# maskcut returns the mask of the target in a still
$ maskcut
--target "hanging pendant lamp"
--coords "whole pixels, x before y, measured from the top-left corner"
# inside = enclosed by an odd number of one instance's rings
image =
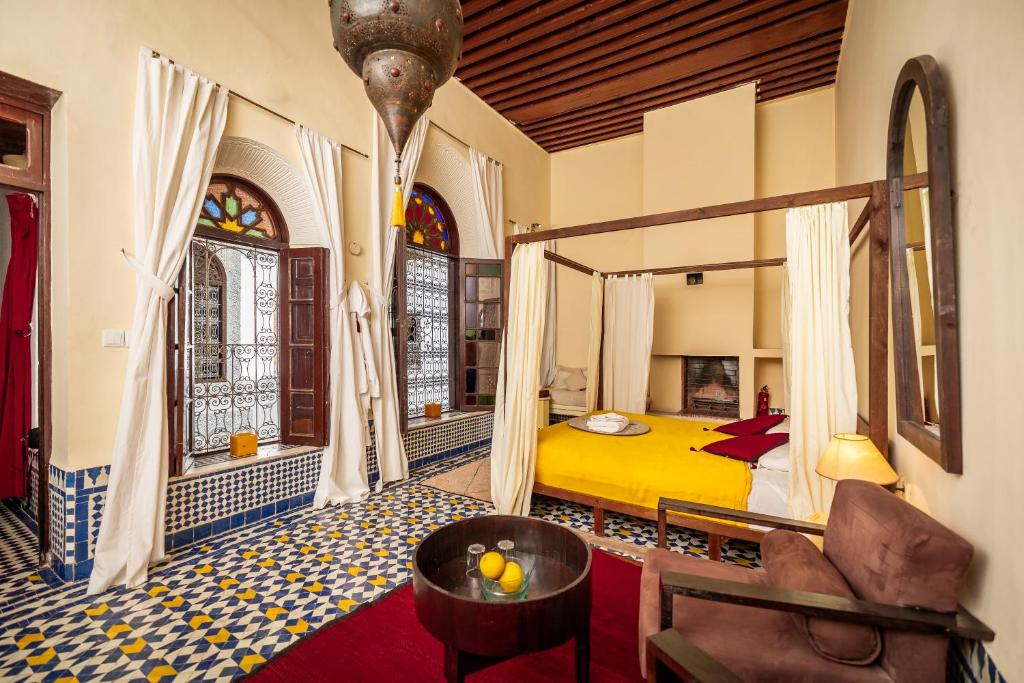
[[[395,194],[393,204],[392,225],[405,228],[404,211],[400,172],[401,156],[413,127],[430,106],[435,91],[453,75],[461,53],[463,38],[463,19],[459,0],[329,0],[334,47],[352,71],[362,78],[368,98],[383,120],[396,154]]]

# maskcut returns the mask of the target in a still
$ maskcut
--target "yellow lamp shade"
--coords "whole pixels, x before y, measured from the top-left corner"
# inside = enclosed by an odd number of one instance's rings
[[[406,227],[403,192],[400,184],[396,183],[393,198],[392,223],[394,227],[402,228]]]
[[[833,480],[856,479],[872,482],[885,486],[895,484],[898,480],[898,475],[867,436],[856,434],[834,434],[815,469],[819,475]]]

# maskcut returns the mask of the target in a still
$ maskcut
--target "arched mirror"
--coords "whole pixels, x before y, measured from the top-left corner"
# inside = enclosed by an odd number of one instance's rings
[[[898,432],[949,472],[962,473],[959,361],[957,322],[955,248],[949,139],[949,109],[939,67],[930,55],[909,59],[899,74],[892,102],[888,134],[887,171],[891,210],[890,254],[892,279],[893,329]]]

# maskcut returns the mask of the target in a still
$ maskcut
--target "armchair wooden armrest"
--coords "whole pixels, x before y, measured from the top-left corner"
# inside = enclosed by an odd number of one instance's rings
[[[712,505],[661,497],[658,506],[658,521],[659,547],[665,547],[663,543],[668,514],[675,513],[697,515],[735,522],[745,523],[777,529],[785,529],[808,534],[823,535],[826,527],[822,524],[738,510]]]
[[[890,605],[857,599],[853,600],[825,594],[717,579],[668,571],[661,573],[660,617],[662,630],[670,629],[672,621],[672,596],[677,595],[706,600],[792,612],[808,616],[819,617],[892,629],[951,635],[988,642],[995,638],[995,632],[960,606],[954,615],[921,608]]]
[[[680,633],[673,629],[667,629],[648,638],[646,642],[647,683],[666,683],[670,680],[678,680],[684,683],[740,683],[740,679],[719,662],[689,641]]]

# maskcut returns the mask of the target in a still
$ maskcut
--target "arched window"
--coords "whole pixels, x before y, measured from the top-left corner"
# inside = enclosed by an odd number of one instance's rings
[[[260,445],[277,443],[322,445],[326,437],[325,411],[327,327],[325,250],[318,248],[289,248],[287,228],[276,204],[263,190],[243,178],[217,174],[209,182],[181,278],[171,333],[174,376],[169,383],[176,409],[172,426],[172,452],[177,463],[171,473],[179,473],[218,461],[229,447],[233,434],[255,433]]]
[[[283,222],[275,205],[262,191],[250,183],[232,176],[220,175],[213,178],[207,189],[197,227],[215,231],[211,236],[246,238],[257,243],[264,241],[282,244],[287,243]]]
[[[455,372],[454,342],[456,319],[454,308],[457,301],[453,291],[457,278],[458,233],[455,219],[441,195],[426,185],[415,184],[406,211],[406,236],[404,254],[404,268],[400,275],[403,281],[404,314],[397,323],[405,333],[399,338],[400,377],[404,380],[404,392],[407,418],[422,417],[426,403],[439,403],[445,412],[453,408]]]

